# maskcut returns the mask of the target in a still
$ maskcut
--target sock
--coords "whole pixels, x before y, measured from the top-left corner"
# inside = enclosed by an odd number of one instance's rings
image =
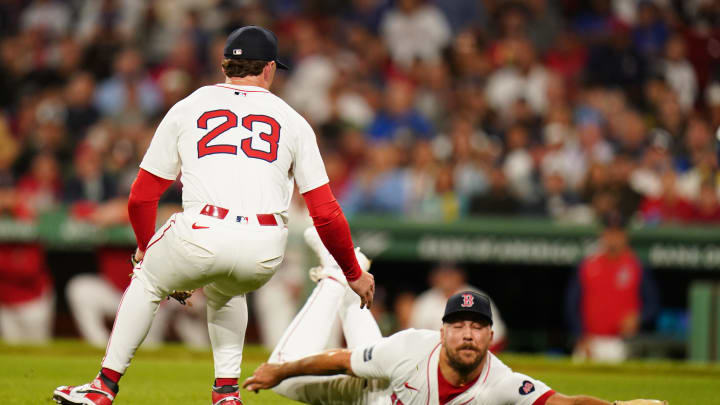
[[[216,387],[220,387],[230,385],[228,386],[233,386],[238,385],[238,379],[236,378],[216,378],[214,383]]]
[[[122,374],[114,370],[107,368],[103,367],[102,369],[101,367],[101,374],[102,374],[108,379],[113,382],[117,384],[122,376]]]
[[[122,375],[116,371],[106,368],[102,368],[99,376],[108,388],[110,388],[116,395],[119,391],[119,387],[118,382]]]

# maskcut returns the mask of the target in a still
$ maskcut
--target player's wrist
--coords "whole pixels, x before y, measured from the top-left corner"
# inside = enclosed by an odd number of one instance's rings
[[[360,278],[362,274],[362,270],[357,262],[348,270],[343,270],[345,277],[348,282],[353,282],[359,279],[361,279]]]

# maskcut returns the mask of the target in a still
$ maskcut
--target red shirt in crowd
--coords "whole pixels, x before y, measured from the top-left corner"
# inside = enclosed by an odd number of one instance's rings
[[[30,302],[41,297],[52,287],[52,281],[46,266],[44,252],[41,246],[37,244],[0,244],[0,251],[0,289],[0,305],[18,305]]]
[[[620,332],[620,325],[624,318],[634,313],[639,314],[641,310],[641,297],[642,267],[632,250],[629,249],[617,256],[611,256],[606,253],[600,253],[589,257],[583,261],[579,270],[579,280],[582,292],[581,299],[581,308],[584,334],[617,336]]]
[[[641,211],[643,219],[648,222],[657,223],[688,222],[692,220],[694,213],[694,208],[690,202],[682,198],[677,198],[672,200],[661,198],[647,198],[641,205]]]

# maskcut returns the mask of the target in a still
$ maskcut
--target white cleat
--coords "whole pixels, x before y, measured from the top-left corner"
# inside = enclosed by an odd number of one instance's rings
[[[316,254],[320,261],[320,266],[309,269],[309,275],[312,281],[317,282],[325,278],[330,278],[347,286],[347,281],[340,267],[324,245],[316,229],[312,226],[305,230],[304,235],[305,240],[308,245]],[[359,247],[355,248],[356,257],[360,266],[363,271],[368,271],[372,262],[361,252]]]

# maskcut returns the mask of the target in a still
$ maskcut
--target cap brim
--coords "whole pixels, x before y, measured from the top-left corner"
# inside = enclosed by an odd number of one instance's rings
[[[465,310],[461,309],[445,314],[441,321],[445,323],[449,319],[460,316],[475,317],[479,317],[488,320],[490,325],[493,325],[493,321],[492,318],[485,314],[469,309]]]
[[[276,59],[275,61],[278,68],[284,70],[290,70],[289,66],[283,63]]]

